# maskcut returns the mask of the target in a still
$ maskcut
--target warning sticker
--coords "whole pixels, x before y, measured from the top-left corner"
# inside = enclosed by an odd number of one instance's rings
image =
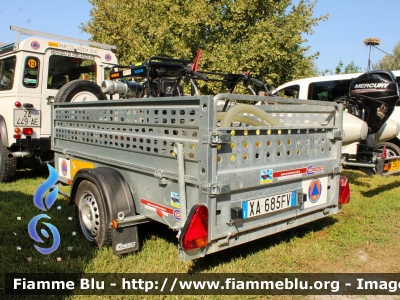
[[[167,207],[150,201],[145,199],[141,199],[141,204],[143,204],[146,209],[153,211],[155,211],[159,217],[167,216],[169,215],[173,215],[174,213],[173,209]]]
[[[287,170],[275,172],[273,173],[273,177],[279,179],[277,180],[282,180],[295,178],[300,177],[307,172],[307,168],[299,168],[295,169]]]
[[[180,208],[180,201],[179,194],[174,192],[171,192],[170,203],[171,205],[175,207]]]
[[[273,178],[273,170],[271,169],[267,169],[265,170],[261,170],[260,173],[260,184],[262,184],[272,182]]]

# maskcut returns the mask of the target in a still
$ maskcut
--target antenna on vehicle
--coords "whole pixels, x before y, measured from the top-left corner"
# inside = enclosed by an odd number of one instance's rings
[[[372,70],[372,64],[370,59],[370,55],[372,46],[375,46],[373,47],[380,45],[380,39],[378,38],[367,38],[363,40],[365,45],[370,47],[369,52],[368,63],[367,67],[367,71],[370,71],[370,65]]]

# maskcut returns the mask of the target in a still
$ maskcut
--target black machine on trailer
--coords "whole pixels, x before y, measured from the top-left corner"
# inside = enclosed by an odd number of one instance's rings
[[[204,81],[215,82],[220,82],[226,88],[228,93],[233,93],[237,85],[240,83],[251,91],[252,95],[257,95],[256,91],[252,88],[251,84],[258,86],[262,89],[262,95],[270,95],[269,90],[272,87],[267,83],[252,77],[246,70],[241,74],[201,71],[197,69],[201,51],[199,51],[195,61],[161,57],[151,57],[147,61],[140,64],[131,66],[115,65],[110,72],[110,78],[113,80],[105,80],[102,84],[102,91],[106,94],[112,95],[119,94],[120,99],[132,97],[137,98],[184,96],[184,84],[189,83],[191,87],[190,95],[200,95],[197,86],[193,80],[199,79]],[[140,78],[141,82],[126,80],[126,78]]]
[[[394,111],[395,107],[399,100],[399,90],[396,78],[391,71],[379,70],[375,70],[361,75],[352,81],[350,85],[349,94],[347,97],[338,99],[339,102],[343,102],[348,111],[355,116],[366,122],[368,126],[368,133],[366,138],[360,141],[357,147],[357,154],[355,163],[343,162],[343,165],[355,166],[360,168],[364,172],[370,175],[373,174],[373,170],[382,175],[388,175],[400,172],[400,157],[392,156],[390,157],[386,155],[386,148],[377,146],[378,134],[386,126],[386,122]]]

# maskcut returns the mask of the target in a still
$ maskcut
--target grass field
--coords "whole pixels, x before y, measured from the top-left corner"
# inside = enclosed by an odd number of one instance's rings
[[[48,213],[51,217],[50,223],[57,227],[61,236],[61,246],[51,255],[42,255],[33,248],[35,243],[29,236],[27,226],[31,218],[43,212],[34,206],[32,200],[35,190],[48,176],[47,167],[38,165],[23,165],[19,167],[16,180],[9,183],[0,183],[0,270],[0,288],[4,287],[5,272],[78,273],[241,273],[294,273],[369,272],[396,273],[400,271],[400,176],[381,177],[379,176],[367,177],[362,172],[347,170],[342,173],[349,178],[351,189],[351,202],[345,206],[340,214],[278,234],[223,251],[191,262],[182,262],[177,258],[176,233],[165,226],[155,222],[139,225],[139,233],[141,248],[139,252],[119,257],[114,256],[111,248],[96,249],[91,247],[79,234],[73,235],[77,230],[74,213],[74,207],[67,206],[66,197],[60,196]],[[66,298],[79,299],[88,297],[71,295]]]

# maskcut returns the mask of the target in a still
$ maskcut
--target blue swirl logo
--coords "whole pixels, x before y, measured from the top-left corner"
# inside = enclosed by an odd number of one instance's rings
[[[33,199],[34,205],[38,208],[43,211],[47,211],[55,202],[57,197],[58,191],[58,186],[54,186],[58,182],[59,175],[55,169],[49,165],[47,165],[49,170],[49,175],[48,179],[39,186],[35,191]],[[42,222],[50,231],[54,238],[52,246],[49,248],[44,248],[34,245],[38,252],[42,254],[49,254],[55,251],[59,247],[60,243],[60,236],[59,232],[55,226],[51,224],[46,222]],[[42,239],[38,234],[36,229],[38,223],[40,219],[44,218],[51,219],[47,214],[39,214],[31,219],[28,225],[28,232],[31,238],[35,241],[39,243],[45,243]],[[49,238],[49,234],[47,230],[43,229],[42,228],[41,233],[45,238]],[[49,192],[44,199],[44,196],[48,190]]]

